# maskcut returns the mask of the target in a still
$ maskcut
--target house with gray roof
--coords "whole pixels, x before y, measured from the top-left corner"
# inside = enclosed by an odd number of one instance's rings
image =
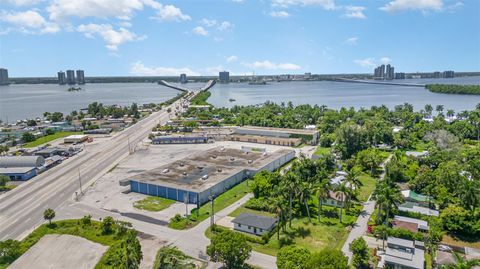
[[[387,246],[385,250],[379,254],[381,258],[376,268],[385,268],[383,267],[398,269],[424,269],[424,255],[425,251],[423,242],[419,242],[392,237],[388,237],[387,242]]]
[[[231,222],[234,223],[234,230],[248,233],[260,236],[273,230],[276,224],[277,219],[269,217],[252,214],[246,213],[242,213]]]

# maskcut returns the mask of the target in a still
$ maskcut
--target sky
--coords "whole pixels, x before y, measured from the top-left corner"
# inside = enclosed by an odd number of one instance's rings
[[[146,0],[0,0],[0,67],[8,68],[10,77],[55,76],[58,70],[83,69],[86,76],[174,76],[184,73],[188,75],[217,75],[219,71],[228,70],[232,75],[271,74],[300,74],[308,71],[317,74],[359,73],[372,73],[375,66],[384,63],[392,64],[397,72],[464,71],[480,71],[480,1],[476,0],[180,0],[174,1]]]

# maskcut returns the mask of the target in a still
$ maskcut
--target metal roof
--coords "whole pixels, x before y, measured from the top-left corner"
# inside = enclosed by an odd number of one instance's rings
[[[14,167],[12,168],[0,168],[0,174],[22,174],[27,173],[37,168],[33,167]]]
[[[5,157],[0,157],[0,168],[24,167],[39,167],[43,165],[44,165],[45,161],[44,157],[40,156],[9,156]]]
[[[277,221],[277,219],[269,217],[261,216],[253,214],[246,213],[242,213],[231,222],[235,223],[258,228],[265,230],[270,230],[274,226]]]

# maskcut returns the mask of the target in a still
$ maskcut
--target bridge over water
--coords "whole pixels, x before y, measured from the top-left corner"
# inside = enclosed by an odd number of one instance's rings
[[[157,84],[161,85],[177,90],[185,92],[188,92],[192,90],[187,88],[181,87],[179,85],[175,85],[168,82],[164,80],[160,80]],[[213,87],[216,83],[216,80],[209,80],[205,85],[205,86],[199,89],[199,91],[203,91],[208,90]]]
[[[414,87],[425,87],[425,84],[406,83],[396,82],[390,82],[376,81],[360,80],[350,79],[338,78],[333,81],[340,82],[358,83],[369,84],[389,85],[399,86]]]

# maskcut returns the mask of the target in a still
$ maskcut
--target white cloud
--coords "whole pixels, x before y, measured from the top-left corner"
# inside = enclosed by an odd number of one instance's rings
[[[438,11],[442,10],[443,6],[443,0],[393,0],[388,3],[379,9],[388,12],[393,12],[409,10],[414,10],[427,11],[431,10]]]
[[[95,17],[102,18],[115,17],[121,19],[130,19],[135,11],[142,10],[144,6],[143,2],[140,0],[77,0],[73,1],[69,0],[53,0],[47,9],[50,15],[50,19],[55,20],[64,20],[70,17]]]
[[[204,18],[199,22],[203,25],[207,27],[213,27],[217,25],[217,21],[212,19],[212,20]]]
[[[392,60],[388,57],[382,57],[380,60],[381,63],[386,64],[391,63]]]
[[[336,8],[334,0],[272,0],[272,6],[284,7],[285,8],[291,6],[319,6],[327,10],[331,10]]]
[[[119,46],[124,43],[142,40],[146,38],[146,36],[138,36],[134,33],[124,28],[120,28],[116,30],[109,24],[82,24],[77,27],[77,31],[82,33],[88,38],[94,38],[97,36],[102,38],[106,43],[106,48],[112,51],[117,51]]]
[[[351,37],[349,38],[345,41],[347,44],[356,45],[358,41],[359,38],[357,37]]]
[[[361,59],[354,60],[354,63],[363,67],[368,68],[372,68],[377,66],[381,64],[386,64],[391,63],[392,60],[388,57],[383,57],[378,60],[374,59],[376,58],[370,57],[369,58]]]
[[[354,63],[359,65],[363,67],[367,67],[369,68],[374,67],[376,66],[375,59],[373,58],[364,58],[366,59],[362,59],[354,60]]]
[[[208,31],[203,28],[202,26],[198,26],[192,29],[192,33],[199,35],[206,36],[208,35]]]
[[[297,70],[301,69],[301,67],[295,64],[291,63],[282,63],[278,64],[265,60],[263,61],[256,61],[252,63],[244,63],[244,65],[250,68],[257,69],[279,70]]]
[[[189,68],[185,67],[181,68],[167,67],[153,67],[145,66],[141,61],[134,63],[131,65],[130,72],[132,75],[141,76],[177,76],[183,73],[188,75],[189,76],[200,76],[200,73],[194,71]]]
[[[159,9],[157,14],[160,20],[165,21],[187,21],[191,19],[190,15],[183,14],[181,10],[178,8],[172,5],[167,5],[160,8]]]
[[[284,11],[273,11],[268,14],[272,17],[279,18],[286,18],[290,17],[290,14],[288,12]]]
[[[44,0],[8,0],[4,1],[7,2],[13,5],[20,6],[29,6],[37,4],[43,1]]]
[[[218,27],[216,28],[221,31],[228,30],[232,28],[233,28],[234,25],[231,23],[227,21],[222,21],[224,22],[220,23]]]
[[[227,59],[226,59],[228,63],[236,62],[238,59],[238,57],[234,55],[230,55],[232,56],[227,57]]]
[[[345,12],[343,16],[349,18],[365,19],[367,18],[365,14],[363,12],[365,9],[365,7],[359,6],[346,6],[345,8]]]
[[[30,10],[23,12],[9,13],[3,12],[1,13],[0,20],[10,24],[17,28],[11,30],[19,29],[22,33],[34,34],[55,33],[61,30],[57,24],[46,21],[44,17],[36,11],[32,10]]]

